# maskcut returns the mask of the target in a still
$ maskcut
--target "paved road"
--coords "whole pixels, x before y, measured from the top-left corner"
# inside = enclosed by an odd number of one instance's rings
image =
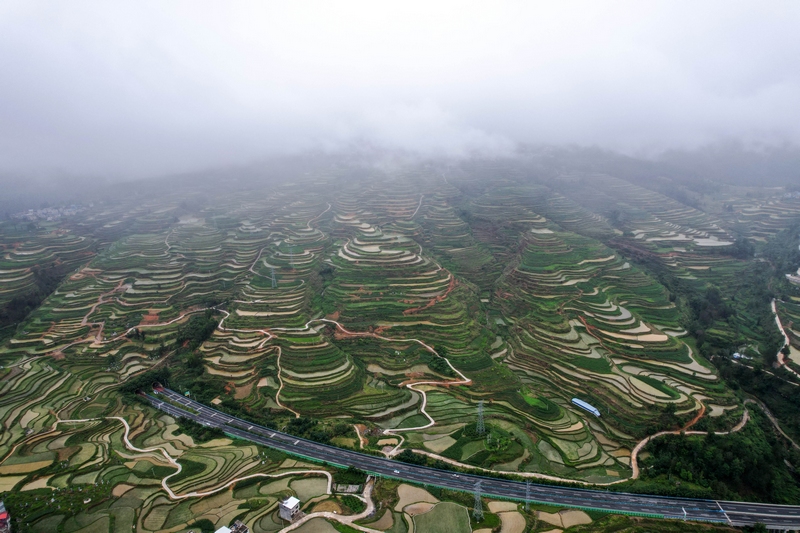
[[[405,464],[382,457],[368,455],[302,439],[263,427],[218,411],[168,389],[163,389],[147,399],[157,408],[175,417],[185,417],[207,426],[220,428],[231,435],[293,454],[345,467],[352,466],[385,477],[391,477],[413,482],[472,492],[479,481],[482,495],[524,501],[527,497],[531,501],[566,506],[589,508],[613,512],[636,513],[666,518],[723,522],[738,526],[760,522],[776,530],[800,529],[800,506],[795,506],[651,496],[609,491],[578,489],[531,483],[526,495],[526,483],[468,474],[460,474],[427,467]]]

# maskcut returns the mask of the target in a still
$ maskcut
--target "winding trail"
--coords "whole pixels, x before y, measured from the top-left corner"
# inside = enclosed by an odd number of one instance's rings
[[[421,194],[418,206],[417,207],[413,214],[409,217],[410,220],[414,218],[419,210],[422,204],[424,198],[424,194]]]
[[[400,441],[387,455],[392,456],[397,454],[404,441],[404,437],[399,433],[424,429],[435,425],[435,421],[426,410],[427,400],[426,392],[415,387],[421,385],[443,386],[462,385],[472,385],[472,380],[466,377],[463,373],[456,369],[448,359],[439,355],[437,351],[425,342],[415,338],[390,338],[371,332],[353,332],[347,329],[335,320],[323,318],[309,320],[303,328],[273,328],[273,331],[304,331],[310,329],[310,325],[315,322],[320,322],[332,324],[347,336],[356,337],[371,337],[390,342],[416,342],[431,353],[445,360],[452,371],[458,375],[461,379],[446,381],[410,381],[405,383],[405,387],[420,394],[422,398],[420,412],[430,421],[426,424],[421,426],[398,429],[385,430],[384,434],[399,436]]]
[[[224,310],[219,310],[226,315],[220,322],[218,328],[223,331],[249,333],[261,333],[267,337],[256,347],[259,349],[263,348],[267,342],[278,337],[266,329],[244,329],[226,328],[222,325],[226,319],[230,316],[230,313]],[[282,350],[280,346],[276,346],[277,354],[276,360],[277,372],[277,378],[279,382],[279,387],[276,393],[275,400],[278,406],[294,414],[296,418],[300,418],[301,415],[296,411],[281,403],[280,398],[280,393],[284,387],[284,383],[281,376],[282,372],[281,362]]]
[[[356,496],[367,504],[366,509],[360,513],[353,515],[341,515],[332,512],[324,511],[308,514],[290,525],[280,530],[279,533],[295,530],[307,522],[316,518],[321,518],[330,520],[334,520],[358,530],[368,533],[381,533],[380,531],[356,524],[354,522],[368,517],[373,514],[375,510],[375,506],[371,496],[374,485],[374,480],[370,479],[366,484],[362,495]]]
[[[771,308],[775,318],[775,321],[784,338],[784,346],[791,346],[791,340],[783,326],[777,311],[776,299],[774,297],[771,302]],[[776,355],[778,365],[783,367],[800,378],[800,374],[786,364],[785,356],[782,351],[783,345]]]
[[[703,407],[700,413],[693,418],[688,424],[681,429],[670,431],[663,431],[656,433],[641,440],[634,448],[631,453],[631,462],[632,474],[629,479],[638,479],[640,472],[638,465],[638,454],[650,441],[658,437],[671,434],[676,435],[683,433],[686,435],[706,435],[710,432],[704,431],[686,431],[686,429],[692,426],[701,418],[705,411],[705,406],[701,403]],[[745,406],[741,421],[728,431],[718,432],[713,433],[717,435],[726,435],[740,431],[745,426],[749,419],[749,412]]]
[[[310,320],[300,328],[242,329],[224,327],[224,323],[232,314],[215,306],[188,311],[165,323],[138,325],[108,340],[101,340],[100,333],[94,339],[94,343],[104,345],[125,338],[128,334],[137,329],[167,326],[183,319],[189,315],[213,309],[225,314],[218,326],[219,331],[262,334],[264,338],[257,346],[258,350],[264,348],[271,340],[279,338],[278,331],[304,331],[310,329],[313,323],[325,323],[334,325],[337,330],[348,337],[371,337],[388,342],[417,343],[432,354],[441,357],[433,347],[418,338],[392,338],[371,332],[356,332],[348,330],[336,320],[320,318]],[[427,411],[427,395],[423,387],[436,386],[472,385],[471,381],[446,358],[442,357],[457,378],[448,380],[409,380],[401,384],[421,397],[419,411],[429,422],[420,426],[398,429],[386,429],[383,434],[397,436],[400,442],[385,454],[390,457],[398,453],[405,440],[402,433],[427,429],[435,425],[436,421]],[[181,472],[181,465],[162,448],[157,447],[144,449],[136,448],[129,440],[130,427],[122,417],[104,417],[117,420],[125,426],[124,440],[127,448],[138,453],[159,453],[178,470],[162,479],[162,486],[172,499],[178,499],[209,495],[224,489],[239,481],[255,477],[277,477],[300,473],[320,473],[320,471],[303,471],[282,473],[277,475],[255,474],[238,478],[221,487],[205,492],[193,492],[179,496],[169,488],[168,480]],[[705,413],[705,404],[695,399],[700,408],[695,417],[681,430],[660,432],[645,438],[636,444],[631,453],[631,479],[639,478],[638,454],[651,440],[663,435],[684,433],[692,435],[702,435],[708,432],[686,430],[697,422]],[[300,413],[283,404],[280,399],[284,386],[281,363],[282,346],[276,346],[277,377],[279,384],[275,397],[276,405],[300,418]],[[87,325],[88,318],[100,304],[108,303],[102,299],[119,291],[123,286],[121,281],[114,289],[99,296],[97,301],[83,318],[82,325]],[[741,421],[729,431],[714,433],[722,435],[740,431],[749,420],[749,412],[745,406]],[[534,473],[522,473],[522,475],[557,481],[575,482],[575,480]],[[778,317],[775,300],[773,298],[772,307],[776,322],[788,344],[789,339]],[[426,451],[414,450],[415,452],[434,457],[459,466],[468,466]],[[73,420],[57,419],[54,426],[60,423],[77,423],[104,420],[100,418]],[[254,270],[266,247],[262,247],[249,269],[250,274],[262,276]],[[329,202],[327,208],[315,217],[308,220],[307,228],[312,229],[312,224],[332,208]],[[338,520],[345,518],[331,513],[314,513],[308,517],[319,516]],[[417,208],[409,218],[413,219],[421,208],[425,195],[421,194]],[[168,242],[172,229],[165,237],[164,242],[169,253],[172,247]],[[451,277],[448,290],[442,298],[446,298],[452,289],[454,277],[448,272]],[[590,335],[596,337],[583,317],[579,316]],[[772,416],[767,414],[775,427],[786,437]],[[85,342],[92,342],[92,339],[82,339],[62,348]],[[778,357],[780,364],[785,366],[783,355],[779,352]],[[299,527],[299,522],[283,530],[288,531]],[[373,530],[347,523],[365,532]],[[364,497],[373,505],[366,488]],[[332,480],[329,473],[325,472],[329,479],[329,491]],[[363,448],[363,438],[359,432],[358,436]],[[627,480],[619,480],[608,484],[620,483]],[[438,269],[444,268],[434,261]],[[564,302],[559,312],[563,312]],[[447,180],[443,172],[442,177]]]
[[[792,446],[800,451],[800,446],[790,437],[783,431],[774,415],[771,413],[764,403],[759,400],[748,399],[743,403],[753,403],[759,406],[778,432],[791,443]]]
[[[280,399],[280,395],[284,387],[284,383],[281,376],[282,372],[282,368],[280,362],[282,351],[281,347],[279,345],[277,348],[277,356],[276,360],[277,372],[277,376],[279,383],[279,387],[277,391],[275,399],[277,405],[289,411],[295,415],[295,418],[300,418],[300,413],[281,403]]]
[[[217,309],[216,308],[201,308],[186,312],[180,315],[176,318],[164,323],[152,324],[140,324],[127,329],[125,332],[106,340],[98,340],[96,335],[95,339],[89,338],[81,339],[60,347],[56,347],[44,353],[51,353],[64,350],[73,346],[87,342],[98,345],[105,345],[126,338],[128,334],[138,329],[166,326],[181,320],[187,316],[211,309]],[[89,313],[93,312],[93,307]]]
[[[311,222],[318,220],[323,215],[332,208],[332,204],[328,203],[327,204],[327,208],[318,215],[308,221],[307,226],[308,229],[313,229],[311,226]]]
[[[208,496],[224,490],[241,481],[258,477],[269,478],[277,478],[292,475],[310,474],[327,476],[328,482],[327,492],[332,494],[332,487],[333,479],[331,474],[324,470],[310,470],[306,469],[281,472],[276,474],[258,473],[238,477],[214,489],[199,492],[195,491],[184,494],[175,494],[168,484],[168,480],[182,471],[182,465],[161,447],[139,448],[133,445],[129,440],[130,426],[124,418],[116,416],[82,419],[59,419],[55,422],[54,426],[60,423],[85,423],[113,419],[122,423],[125,429],[123,439],[126,448],[134,452],[143,454],[160,453],[171,466],[175,467],[176,471],[162,479],[161,485],[172,500],[179,500],[188,498]]]

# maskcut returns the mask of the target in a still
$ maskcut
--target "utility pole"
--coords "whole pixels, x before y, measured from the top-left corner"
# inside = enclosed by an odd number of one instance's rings
[[[476,431],[478,435],[485,435],[484,412],[484,403],[481,399],[478,404],[478,417],[476,427]]]
[[[295,267],[294,261],[293,258],[293,246],[290,246],[290,264],[292,269],[296,268]]]
[[[277,286],[275,275],[274,267],[271,267],[271,278],[272,288],[276,288]]]
[[[478,481],[474,487],[474,502],[473,517],[476,522],[480,522],[483,520],[483,516],[481,494],[481,481]]]

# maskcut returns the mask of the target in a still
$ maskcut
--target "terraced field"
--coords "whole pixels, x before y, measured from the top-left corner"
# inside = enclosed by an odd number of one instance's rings
[[[753,188],[735,192],[722,199],[721,203],[725,206],[721,214],[730,225],[755,240],[764,241],[796,222],[800,216],[800,197],[795,193],[788,193],[774,190],[766,192]]]
[[[509,351],[504,360],[508,366],[521,374],[530,393],[529,403],[538,407],[537,398],[544,390],[551,401],[557,393],[563,406],[571,396],[579,396],[595,405],[606,406],[607,410],[593,424],[604,429],[603,440],[617,441],[622,434],[640,435],[643,430],[641,414],[648,411],[653,416],[670,404],[679,413],[696,409],[699,401],[714,396],[716,401],[731,402],[708,363],[704,364],[680,338],[683,334],[673,305],[662,288],[654,280],[606,247],[581,236],[550,228],[543,222],[531,231],[517,267],[508,273],[497,292],[499,303],[510,323]],[[586,424],[571,424],[571,432],[584,432],[584,439],[595,440]],[[524,315],[518,311],[522,308],[529,310]]]
[[[0,490],[30,495],[32,529],[182,531],[200,519],[218,526],[240,517],[256,531],[279,531],[274,512],[278,497],[301,491],[309,465],[294,465],[279,454],[222,438],[201,444],[182,431],[177,422],[130,401],[119,386],[150,371],[168,369],[172,386],[201,400],[309,437],[394,456],[409,449],[452,464],[596,483],[614,483],[631,477],[631,451],[639,440],[660,429],[742,409],[736,398],[720,381],[712,365],[698,354],[682,309],[663,282],[667,274],[702,290],[710,280],[734,280],[752,264],[728,253],[735,240],[732,215],[713,216],[612,176],[563,175],[551,181],[528,177],[524,168],[486,161],[451,173],[414,165],[391,171],[324,167],[298,179],[243,190],[199,185],[189,196],[172,189],[161,195],[103,204],[77,218],[37,229],[0,225],[0,305],[36,288],[42,267],[56,268],[60,275],[45,300],[14,328],[0,350]],[[757,208],[734,202],[736,225],[747,225],[752,237],[767,237],[792,217],[793,200],[771,200]],[[778,304],[797,349],[796,301]],[[35,503],[53,495],[96,502],[55,509]],[[599,409],[599,418],[571,403],[577,396]],[[487,430],[481,435],[475,426],[481,401]],[[396,526],[400,510],[385,519]]]

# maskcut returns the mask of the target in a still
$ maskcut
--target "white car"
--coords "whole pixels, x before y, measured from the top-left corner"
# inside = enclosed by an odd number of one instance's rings
[[[400,473],[399,470],[395,470],[397,469],[393,470],[393,473],[398,474]]]

